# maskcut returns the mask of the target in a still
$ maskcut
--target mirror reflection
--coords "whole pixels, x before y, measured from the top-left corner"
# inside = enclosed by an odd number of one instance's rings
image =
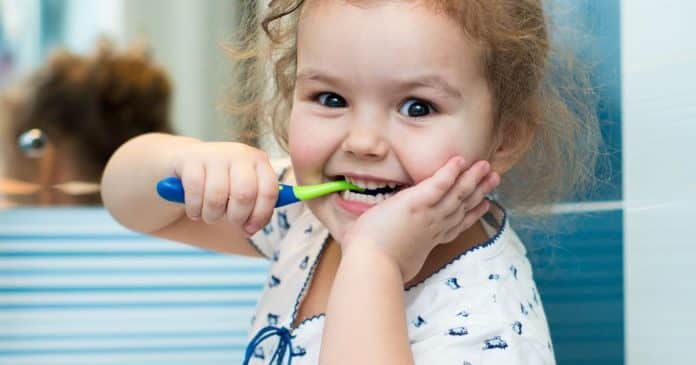
[[[171,90],[169,77],[163,69],[151,62],[146,49],[134,48],[123,51],[114,48],[112,44],[104,40],[93,55],[80,55],[61,49],[54,50],[39,69],[6,91],[3,101],[4,119],[2,137],[4,168],[2,183],[6,204],[39,205],[91,205],[100,203],[98,184],[103,167],[113,152],[128,139],[146,132],[171,132],[169,113]]]
[[[117,147],[130,137],[147,132],[171,132],[208,139],[229,139],[231,132],[228,116],[221,110],[225,95],[228,61],[222,46],[234,36],[241,3],[234,1],[192,2],[188,1],[72,0],[12,1],[4,0],[0,2],[0,196],[0,207],[29,206],[100,205],[99,179],[104,164]],[[171,16],[161,16],[164,7]]]

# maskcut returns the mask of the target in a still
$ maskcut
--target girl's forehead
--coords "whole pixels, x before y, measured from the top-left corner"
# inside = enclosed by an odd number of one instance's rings
[[[477,43],[472,41],[454,20],[420,6],[421,1],[358,1],[358,3],[369,3],[370,7],[354,6],[353,1],[339,0],[315,0],[308,4],[317,6],[304,14],[297,33],[297,59],[299,68],[330,65],[336,70],[350,70],[357,71],[370,69],[378,74],[391,74],[406,71],[418,71],[422,74],[434,67],[446,79],[473,84],[483,73],[481,53]]]

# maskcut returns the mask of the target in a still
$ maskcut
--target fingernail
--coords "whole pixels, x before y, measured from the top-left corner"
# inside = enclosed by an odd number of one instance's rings
[[[249,234],[251,235],[255,233],[258,229],[258,227],[252,224],[248,224],[244,226],[245,231]]]

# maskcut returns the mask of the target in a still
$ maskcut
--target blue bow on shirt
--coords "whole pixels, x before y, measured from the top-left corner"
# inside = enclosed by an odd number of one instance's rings
[[[266,326],[266,327],[260,330],[247,346],[245,358],[243,365],[248,365],[250,360],[259,344],[260,344],[269,337],[278,336],[280,337],[279,342],[274,354],[269,363],[269,364],[273,364],[276,360],[275,365],[282,365],[282,362],[288,349],[290,349],[287,364],[291,365],[293,356],[291,340],[292,336],[287,328],[283,327]]]

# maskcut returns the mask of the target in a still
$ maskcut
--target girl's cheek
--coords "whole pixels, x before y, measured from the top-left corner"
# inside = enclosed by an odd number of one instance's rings
[[[459,156],[463,157],[469,166],[486,157],[487,150],[486,137],[482,130],[469,129],[465,131],[454,128],[444,129],[425,138],[401,138],[400,141],[409,141],[410,143],[404,144],[399,157],[404,167],[415,183],[419,182],[433,175],[449,161],[452,157]]]
[[[295,139],[291,139],[291,142],[289,146],[289,152],[295,168],[301,172],[306,172],[306,171],[320,168],[322,159],[317,149],[317,145],[311,143],[311,141],[306,138],[299,138]]]
[[[316,129],[308,127],[310,123],[308,119],[298,115],[292,115],[288,132],[289,141],[288,146],[289,152],[295,171],[296,179],[299,184],[315,183],[320,182],[324,162],[326,161],[326,156],[322,149],[322,136],[318,135]]]
[[[440,149],[434,148],[424,148],[412,147],[410,152],[405,155],[401,160],[407,172],[416,184],[428,178],[436,173],[441,167],[445,165],[450,158],[456,156],[461,155],[461,151],[451,148]]]

